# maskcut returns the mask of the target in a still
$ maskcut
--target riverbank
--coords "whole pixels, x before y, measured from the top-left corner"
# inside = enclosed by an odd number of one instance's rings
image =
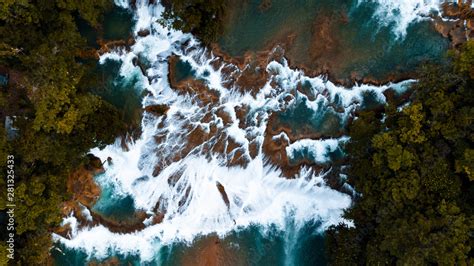
[[[191,36],[163,29],[155,21],[156,11],[142,3],[136,16],[141,26],[135,37],[136,45],[117,53],[112,50],[111,57],[116,56],[118,64],[132,66],[123,77],[144,80],[142,130],[139,138],[124,145],[118,142],[94,153],[105,163],[106,172],[91,179],[93,173],[81,171],[74,184],[92,191],[88,193],[76,188],[76,193],[87,195],[64,213],[66,217],[74,210],[76,219],[64,219],[71,226],[54,236],[62,250],[79,254],[83,262],[92,257],[99,263],[126,261],[161,263],[219,264],[224,260],[238,264],[242,260],[257,263],[295,263],[305,256],[303,251],[318,248],[317,258],[307,259],[305,266],[321,261],[324,243],[322,232],[330,225],[349,222],[341,218],[343,211],[357,195],[347,183],[347,176],[339,170],[347,165],[342,147],[349,140],[347,127],[364,110],[382,111],[384,104],[395,98],[407,100],[411,93],[407,91],[412,81],[374,86],[364,84],[352,86],[359,79],[341,79],[339,87],[332,72],[307,66],[297,68],[293,61],[302,54],[290,52],[299,45],[298,34],[275,34],[281,39],[262,50],[250,51],[241,56],[232,56],[218,43],[211,44],[207,49],[200,47]],[[322,32],[313,33],[339,48],[317,45],[316,57],[339,52],[343,40],[329,39],[335,24],[322,13],[320,21],[306,25],[308,29],[323,28]],[[441,45],[427,46],[442,49],[449,47],[448,40],[442,39],[431,24],[420,22],[420,32],[433,37],[430,41],[443,40]],[[258,7],[259,12],[271,12],[279,3],[268,1]],[[349,20],[349,12],[342,12],[342,23]],[[352,51],[339,54],[351,60]],[[79,229],[75,235],[73,229],[78,220]],[[95,180],[100,186],[100,192],[92,184]],[[300,240],[312,237],[308,243]],[[393,33],[385,30],[385,37]],[[102,236],[92,240],[91,235]],[[126,61],[124,57],[136,59]],[[383,80],[375,79],[374,84]]]

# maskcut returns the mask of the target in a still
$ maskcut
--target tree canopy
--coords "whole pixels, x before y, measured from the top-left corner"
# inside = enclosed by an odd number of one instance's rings
[[[92,27],[98,28],[103,14],[111,5],[111,1],[105,0],[76,1],[72,0],[29,0],[0,1],[0,69],[6,69],[11,75],[7,86],[0,88],[0,115],[3,122],[7,116],[14,119],[14,126],[17,130],[17,137],[9,137],[7,131],[2,127],[0,131],[0,166],[5,174],[5,162],[8,154],[15,155],[15,169],[16,263],[30,265],[34,262],[39,265],[44,265],[48,259],[51,242],[51,229],[60,223],[60,204],[66,199],[66,179],[72,169],[87,161],[86,154],[91,148],[111,143],[123,128],[118,111],[111,105],[89,91],[90,85],[84,73],[88,73],[94,64],[87,63],[89,59],[80,57],[83,52],[92,49],[78,30],[78,20],[82,19]],[[6,194],[1,194],[0,198],[2,215],[5,214]],[[5,180],[1,179],[0,186],[5,187]],[[6,236],[3,230],[1,234],[3,240]]]
[[[354,220],[354,228],[343,225],[332,227],[327,233],[329,261],[334,265],[383,265],[387,264],[408,265],[438,264],[443,265],[472,265],[474,261],[474,205],[473,173],[474,169],[474,76],[471,71],[474,67],[474,42],[470,41],[458,53],[454,53],[453,63],[451,67],[426,66],[422,69],[419,81],[412,87],[413,91],[408,104],[398,108],[400,102],[390,101],[385,108],[385,119],[381,119],[383,114],[370,111],[362,113],[350,128],[350,141],[346,147],[350,164],[348,172],[350,184],[360,193],[351,208],[346,211],[345,217]]]

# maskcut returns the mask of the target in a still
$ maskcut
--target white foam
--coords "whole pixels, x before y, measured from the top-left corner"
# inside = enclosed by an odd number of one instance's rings
[[[121,7],[125,9],[128,9],[129,7],[129,1],[127,0],[114,0],[115,5]]]
[[[321,177],[312,175],[304,176],[303,172],[300,178],[293,180],[282,178],[280,171],[264,164],[261,157],[254,160],[245,169],[240,167],[230,168],[223,166],[216,160],[209,161],[201,157],[189,157],[179,162],[179,167],[171,167],[177,170],[184,170],[183,175],[174,188],[168,187],[160,176],[140,186],[140,200],[145,205],[154,204],[154,200],[158,195],[168,197],[167,215],[161,224],[150,226],[139,232],[128,234],[114,234],[102,226],[82,229],[71,241],[55,235],[55,239],[61,241],[66,247],[81,249],[100,258],[108,257],[110,249],[120,253],[138,253],[143,261],[150,261],[159,247],[177,241],[191,241],[198,235],[216,233],[222,236],[234,230],[245,228],[253,224],[264,226],[272,225],[283,231],[287,219],[294,219],[295,225],[300,226],[311,220],[322,222],[321,230],[330,225],[341,221],[342,209],[348,207],[350,203],[349,196],[326,187]],[[223,185],[230,201],[228,209],[216,185],[216,181]],[[178,203],[184,196],[187,187],[191,188],[188,198],[184,204],[185,208],[180,207]],[[184,187],[178,192],[180,186]],[[70,217],[68,221],[75,219]]]
[[[393,31],[398,38],[402,38],[406,36],[408,27],[413,23],[423,20],[429,19],[431,14],[436,13],[440,14],[441,8],[441,4],[445,2],[458,2],[455,0],[358,0],[359,4],[363,2],[374,2],[378,5],[375,14],[374,12],[374,17],[379,20],[382,26],[393,26]]]
[[[70,215],[64,218],[60,225],[63,226],[69,225],[69,226],[71,230],[68,234],[68,237],[74,237],[77,235],[78,229],[78,222],[76,218],[74,216],[74,212],[71,212]]]
[[[319,140],[307,139],[302,139],[290,144],[286,149],[288,155],[291,159],[295,158],[296,154],[305,149],[307,149],[310,155],[314,158],[316,162],[321,163],[325,163],[330,162],[329,153],[334,152],[339,147],[341,143],[345,142],[350,139],[347,137],[343,137],[336,139],[323,139]]]
[[[112,163],[104,166],[106,172],[98,181],[115,184],[115,193],[130,195],[136,208],[151,213],[158,201],[166,214],[162,223],[151,226],[150,218],[145,221],[146,228],[139,232],[124,234],[112,233],[102,225],[74,230],[73,239],[67,239],[54,234],[54,239],[71,248],[84,250],[89,256],[104,258],[112,253],[137,254],[144,261],[151,261],[161,246],[180,241],[191,242],[196,236],[214,233],[223,236],[233,231],[245,229],[251,225],[259,225],[264,231],[273,226],[284,231],[289,219],[298,229],[309,221],[321,222],[320,230],[341,222],[350,223],[341,218],[343,210],[351,204],[349,196],[326,187],[323,178],[304,166],[295,179],[285,179],[278,167],[267,164],[261,148],[269,116],[274,112],[282,111],[295,101],[284,101],[287,96],[294,95],[298,84],[309,82],[314,94],[327,105],[339,97],[345,109],[341,115],[345,120],[361,101],[363,92],[372,91],[384,102],[383,91],[391,87],[404,88],[403,83],[381,86],[360,85],[349,89],[337,86],[322,77],[306,77],[302,71],[290,69],[286,61],[269,63],[266,70],[271,76],[261,90],[254,96],[234,88],[223,87],[227,78],[222,72],[222,65],[216,69],[211,65],[216,58],[210,54],[190,35],[166,29],[157,23],[163,8],[159,5],[148,5],[147,1],[137,1],[135,34],[136,40],[130,51],[116,50],[102,56],[101,61],[110,59],[122,62],[120,74],[126,77],[142,75],[140,69],[133,65],[133,58],[146,58],[149,68],[145,71],[153,79],[141,76],[141,86],[152,93],[143,99],[143,105],[166,104],[170,107],[165,116],[157,117],[145,114],[142,121],[142,135],[133,143],[129,143],[127,152],[122,149],[120,140],[102,150],[96,149],[90,151],[104,161],[112,157]],[[217,103],[202,104],[194,94],[179,95],[169,86],[167,57],[173,53],[189,63],[199,78],[205,81],[210,90],[220,91]],[[210,154],[204,150],[204,145],[215,145],[221,135],[225,136],[226,144],[231,138],[245,151],[243,156],[249,161],[246,166],[227,167],[229,154]],[[323,149],[334,150],[344,138],[323,141],[302,140],[289,145],[288,153],[303,146],[310,147],[317,160],[328,161]],[[175,160],[170,159],[186,150],[188,133],[195,127],[201,127],[208,131],[211,126],[215,126],[218,133],[194,147],[192,151]],[[245,128],[240,128],[235,108],[244,106],[248,108]],[[215,112],[222,107],[232,119],[230,125],[225,125]],[[258,142],[258,155],[252,160],[248,152],[249,142]],[[227,205],[217,187],[217,182],[223,186],[230,201]],[[140,29],[149,29],[151,33],[146,37],[136,36]],[[212,122],[202,122],[206,114],[211,114]],[[74,217],[70,216],[64,221],[74,225]],[[159,174],[153,177],[156,165],[161,167]],[[168,181],[178,175],[178,180]]]
[[[81,212],[84,218],[88,221],[92,222],[93,220],[93,218],[89,209],[87,209],[89,208],[85,206],[81,204],[80,203],[81,211]]]

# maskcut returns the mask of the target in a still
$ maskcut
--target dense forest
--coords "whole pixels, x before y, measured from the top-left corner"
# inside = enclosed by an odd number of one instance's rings
[[[474,158],[474,41],[469,41],[460,51],[452,52],[453,62],[449,67],[427,66],[421,70],[419,81],[412,87],[413,91],[408,104],[397,108],[401,104],[393,100],[388,103],[383,113],[370,111],[361,113],[359,118],[350,127],[351,140],[346,146],[350,167],[348,174],[350,182],[359,194],[351,208],[345,212],[345,217],[354,221],[354,228],[341,225],[330,229],[327,239],[327,251],[332,265],[466,265],[474,265]]]
[[[327,252],[330,265],[383,265],[387,264],[416,265],[436,264],[447,265],[474,265],[474,124],[474,41],[470,41],[457,51],[451,52],[452,62],[449,66],[424,66],[419,73],[419,81],[411,88],[412,92],[407,105],[392,98],[382,110],[361,112],[349,129],[350,140],[345,148],[350,166],[347,170],[348,180],[358,193],[351,208],[345,212],[345,217],[355,222],[353,228],[342,224],[331,228],[327,233]],[[15,172],[16,260],[18,265],[43,265],[48,262],[52,229],[61,222],[60,204],[70,196],[65,192],[66,180],[72,170],[87,162],[87,153],[91,148],[111,143],[125,128],[117,109],[92,92],[91,73],[96,64],[96,59],[87,55],[94,48],[79,31],[78,25],[84,22],[94,29],[100,28],[101,19],[112,3],[107,0],[41,0],[25,1],[8,0],[0,2],[0,76],[9,79],[5,84],[0,81],[0,116],[2,123],[13,119],[13,128],[0,127],[0,168],[3,173],[7,172],[6,158],[9,154],[15,156]],[[166,0],[163,24],[195,34],[206,44],[215,41],[222,32],[222,20],[225,16],[225,0],[204,1]],[[6,265],[5,231],[1,230],[0,265]],[[5,223],[6,211],[6,194],[0,195],[0,220]],[[0,186],[6,187],[3,177]]]
[[[411,88],[412,92],[408,103],[392,98],[382,111],[363,111],[348,130],[351,140],[346,146],[349,168],[348,172],[349,182],[358,193],[353,205],[345,214],[346,218],[354,221],[354,228],[343,225],[332,227],[327,234],[327,252],[330,265],[384,265],[388,264],[415,265],[437,264],[446,265],[474,265],[474,188],[474,41],[469,41],[458,51],[451,51],[452,63],[447,66],[423,66],[418,73],[419,82]],[[169,1],[166,6],[166,18],[172,21],[171,26],[197,35],[205,44],[214,41],[222,32],[223,5],[225,1],[214,0],[211,8],[207,10],[202,1]],[[217,18],[208,22],[209,17]]]
[[[103,13],[112,6],[111,1],[105,0],[50,0],[20,1],[0,1],[0,75],[9,79],[0,88],[0,113],[2,124],[6,119],[13,120],[13,128],[0,127],[0,165],[2,173],[6,173],[6,156],[12,154],[15,159],[15,218],[16,222],[15,261],[20,265],[44,265],[48,257],[51,241],[51,230],[61,222],[60,211],[61,204],[67,196],[65,187],[67,177],[71,171],[87,161],[86,153],[93,147],[100,146],[112,142],[123,127],[117,109],[90,92],[91,87],[89,74],[96,64],[97,59],[87,56],[92,47],[80,33],[78,27],[79,23],[86,23],[93,28],[99,28]],[[6,194],[2,193],[0,201],[2,223],[5,222]],[[6,245],[1,241],[0,265],[6,265]],[[6,238],[6,230],[1,230],[2,241]],[[6,187],[3,177],[0,183],[2,190]]]

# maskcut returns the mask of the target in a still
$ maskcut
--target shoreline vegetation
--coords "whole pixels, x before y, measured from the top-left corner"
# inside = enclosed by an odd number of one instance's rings
[[[90,88],[98,85],[88,83],[95,78],[92,73],[97,63],[97,43],[87,41],[86,36],[81,35],[80,26],[86,25],[96,32],[100,32],[104,14],[113,8],[113,4],[110,0],[88,1],[2,1],[0,5],[0,74],[9,79],[0,87],[0,115],[3,123],[6,119],[14,120],[13,128],[0,128],[0,167],[5,174],[7,155],[12,154],[15,158],[15,204],[16,231],[15,244],[15,261],[7,261],[5,241],[0,244],[0,265],[8,265],[43,265],[52,263],[49,251],[52,246],[51,231],[59,225],[63,216],[61,210],[62,203],[72,197],[66,188],[68,176],[82,165],[88,165],[87,152],[94,147],[100,147],[111,143],[126,130],[118,109],[92,92]],[[1,194],[2,217],[5,213],[6,195]],[[3,229],[1,235],[2,240],[7,239]],[[0,186],[6,186],[3,178]]]
[[[409,98],[410,105],[397,109],[402,103],[395,100],[388,103],[382,110],[362,112],[349,129],[351,139],[346,148],[351,166],[348,171],[349,181],[361,195],[355,198],[354,204],[344,215],[355,222],[356,228],[349,228],[342,225],[332,227],[327,234],[328,261],[333,265],[358,264],[424,264],[437,262],[443,264],[473,264],[474,203],[473,95],[474,77],[474,42],[458,42],[457,26],[439,23],[437,30],[458,49],[451,52],[452,64],[442,67],[424,66],[418,73],[420,82],[413,87],[413,92]],[[50,254],[52,231],[58,232],[62,217],[70,210],[80,210],[81,204],[90,207],[101,192],[93,182],[92,175],[101,171],[101,162],[86,153],[93,147],[102,147],[115,141],[116,137],[125,134],[128,125],[117,108],[100,97],[92,89],[98,81],[94,75],[98,55],[116,46],[131,45],[133,40],[122,40],[89,42],[87,37],[78,29],[84,24],[100,33],[105,13],[111,9],[113,3],[108,0],[71,1],[54,0],[29,2],[7,1],[0,4],[0,74],[9,80],[4,85],[0,79],[0,114],[2,121],[14,118],[14,130],[0,129],[0,157],[5,158],[12,153],[16,159],[16,227],[15,254],[17,264],[53,264]],[[233,58],[221,51],[216,42],[224,30],[223,24],[228,17],[228,0],[164,0],[165,12],[161,24],[195,34],[206,45],[221,53],[225,60],[245,63],[247,58]],[[139,212],[131,224],[118,224],[95,215],[93,222],[104,223],[123,231],[123,226],[136,230],[144,217]],[[6,247],[3,241],[0,245],[0,265],[6,265]],[[468,13],[449,10],[453,17],[473,20]],[[1,194],[1,215],[5,214],[6,195]],[[272,1],[262,1],[262,10],[269,9]],[[0,159],[0,168],[6,173],[6,160]],[[368,83],[379,84],[383,81],[363,80]],[[84,180],[73,179],[82,173]],[[8,237],[1,232],[2,241]],[[0,186],[7,186],[2,178]],[[380,122],[385,114],[385,122]]]
[[[359,117],[349,128],[350,140],[346,147],[350,167],[347,173],[350,183],[359,194],[354,200],[352,207],[345,211],[344,217],[354,221],[354,228],[343,225],[333,226],[327,233],[327,251],[330,265],[423,265],[430,264],[453,265],[472,265],[474,261],[474,211],[473,207],[474,197],[474,93],[474,41],[469,41],[457,51],[450,52],[454,63],[444,67],[426,65],[420,71],[419,81],[414,85],[407,105],[390,100],[382,112],[367,111],[359,113]]]
[[[456,5],[443,5],[444,15],[452,19],[460,19],[456,22],[445,22],[439,19],[435,20],[435,29],[451,42],[450,61],[446,66],[433,66],[426,62],[415,74],[419,80],[408,99],[389,101],[382,110],[361,112],[358,119],[349,127],[350,142],[346,145],[349,182],[360,194],[354,200],[354,205],[346,211],[345,217],[354,221],[356,228],[349,228],[343,225],[332,227],[327,233],[327,248],[328,260],[331,265],[396,264],[426,264],[432,263],[468,265],[474,263],[474,222],[474,211],[471,205],[474,200],[474,148],[473,129],[474,41],[466,41],[466,36],[473,34],[474,15],[469,3]],[[193,33],[207,45],[211,43],[220,56],[237,61],[237,65],[245,64],[246,59],[231,58],[220,49],[216,41],[223,32],[223,26],[215,25],[223,22],[226,16],[223,1],[213,2],[222,7],[213,7],[210,11],[215,18],[211,25],[201,24],[201,17],[193,15],[201,8],[186,8],[185,2],[199,5],[201,1],[167,1],[166,9],[167,19],[171,19],[174,28]],[[373,84],[388,81],[363,80]],[[208,31],[207,27],[220,30]]]
[[[305,29],[311,32],[310,36],[314,44],[309,47],[299,47],[303,44],[298,43],[298,35],[302,35],[293,28],[283,29],[271,38],[262,43],[260,48],[249,48],[236,54],[223,44],[223,39],[234,37],[228,35],[232,30],[229,24],[238,22],[239,11],[253,8],[247,1],[221,0],[210,1],[208,6],[199,0],[186,1],[182,0],[166,0],[163,4],[165,8],[164,16],[159,22],[165,26],[193,34],[216,55],[236,65],[257,64],[264,65],[269,60],[268,55],[277,50],[282,51],[290,67],[301,69],[309,76],[315,76],[324,75],[335,84],[347,87],[362,83],[380,86],[392,82],[398,82],[412,78],[417,74],[416,67],[412,67],[408,70],[403,70],[403,63],[392,67],[396,69],[379,76],[354,69],[348,73],[346,68],[355,66],[362,69],[369,68],[370,61],[352,61],[351,57],[361,57],[357,52],[361,49],[352,49],[343,45],[342,37],[336,27],[347,27],[349,12],[344,7],[337,11],[336,18],[319,14],[311,27]],[[443,18],[433,14],[433,22],[429,26],[435,35],[439,34],[441,41],[444,37],[451,48],[458,48],[469,38],[474,38],[474,13],[469,2],[465,3],[459,2],[458,4],[444,3],[441,8]],[[260,13],[271,12],[272,1],[262,1],[258,8]],[[304,53],[298,54],[292,48],[296,44]],[[416,63],[421,64],[430,63],[429,58]],[[301,59],[301,56],[315,62],[309,63]],[[439,62],[430,62],[435,64],[443,63],[444,59],[440,58]],[[353,65],[347,65],[344,61],[351,61]],[[415,52],[411,57],[420,57]],[[383,60],[376,57],[369,60]],[[417,42],[410,45],[422,45]],[[420,51],[421,55],[428,51]],[[345,53],[340,51],[352,50]],[[324,11],[331,13],[330,9]]]

